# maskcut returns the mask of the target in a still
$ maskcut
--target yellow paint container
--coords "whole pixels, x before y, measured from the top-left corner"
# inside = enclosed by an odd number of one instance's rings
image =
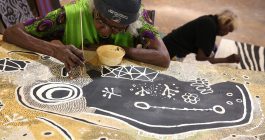
[[[125,50],[121,47],[113,45],[103,45],[99,47],[96,51],[100,62],[105,65],[110,66],[114,66],[120,64],[125,54]]]

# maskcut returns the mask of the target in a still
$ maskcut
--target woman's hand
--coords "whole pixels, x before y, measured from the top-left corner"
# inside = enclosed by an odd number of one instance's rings
[[[198,49],[197,55],[196,56],[196,60],[200,61],[204,61],[208,60],[209,62],[213,64],[222,63],[239,63],[241,59],[239,55],[235,54],[233,54],[229,56],[224,58],[220,58],[208,57],[206,56],[202,49]]]
[[[84,66],[84,57],[82,51],[78,49],[73,45],[66,45],[62,44],[59,40],[54,40],[50,42],[56,45],[56,50],[54,52],[53,57],[54,57],[64,63],[65,67],[68,72],[71,71],[72,68],[79,66]]]
[[[241,59],[241,57],[237,54],[233,54],[231,55],[227,57],[226,56],[227,63],[239,63]]]

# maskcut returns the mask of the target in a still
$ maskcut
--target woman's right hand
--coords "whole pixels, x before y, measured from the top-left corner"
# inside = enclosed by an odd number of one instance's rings
[[[53,43],[57,44],[56,45],[53,57],[54,57],[64,63],[65,67],[68,72],[70,72],[72,68],[80,66],[84,66],[84,57],[82,51],[78,49],[73,45],[65,45],[53,42]]]
[[[233,54],[231,55],[227,57],[226,56],[227,63],[239,63],[241,59],[240,55],[236,54]]]

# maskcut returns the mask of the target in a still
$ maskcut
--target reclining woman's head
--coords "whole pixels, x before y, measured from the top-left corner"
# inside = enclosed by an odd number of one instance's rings
[[[233,32],[237,27],[237,15],[233,13],[233,12],[229,10],[226,10],[222,12],[218,14],[217,13],[219,28],[218,35],[223,36],[227,35],[229,32]]]
[[[126,31],[130,24],[134,22],[138,19],[139,15],[139,10],[141,6],[141,0],[94,0],[94,3],[95,9],[93,10],[94,22],[96,29],[101,37],[108,37],[112,34],[115,34]]]

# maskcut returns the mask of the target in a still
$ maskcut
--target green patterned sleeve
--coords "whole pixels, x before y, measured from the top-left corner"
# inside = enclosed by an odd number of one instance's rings
[[[144,36],[149,38],[160,37],[159,33],[157,28],[153,25],[152,24],[150,20],[151,20],[147,12],[148,11],[144,9],[140,9],[142,10],[141,15],[139,19],[142,25],[140,29],[138,31],[139,35]]]
[[[47,41],[57,39],[62,40],[65,28],[66,20],[66,16],[64,8],[63,7],[56,10],[52,11],[42,18],[34,18],[29,20],[24,23],[25,29],[25,31],[33,36]]]

